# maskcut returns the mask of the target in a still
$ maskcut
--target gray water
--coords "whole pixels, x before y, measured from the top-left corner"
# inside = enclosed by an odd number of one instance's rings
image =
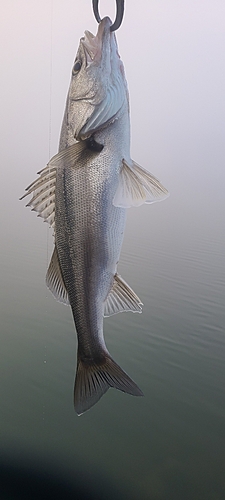
[[[195,23],[183,15],[189,8],[184,1],[184,12],[179,11],[176,20],[163,14],[154,2],[155,14],[149,59],[152,79],[143,80],[142,92],[138,91],[133,55],[127,49],[126,31],[132,22],[128,8],[123,39],[121,27],[120,45],[131,93],[132,153],[134,159],[154,173],[170,191],[170,198],[160,203],[129,210],[125,237],[118,271],[144,302],[143,314],[123,313],[104,320],[105,341],[112,356],[134,379],[144,392],[144,398],[136,398],[110,389],[95,407],[79,418],[73,410],[73,387],[76,363],[77,342],[70,309],[56,302],[45,286],[45,275],[52,248],[51,230],[17,199],[47,161],[49,144],[51,156],[56,152],[59,128],[69,79],[69,73],[78,39],[86,28],[95,30],[95,22],[83,14],[82,27],[77,23],[75,37],[73,25],[64,9],[54,2],[53,47],[52,131],[49,142],[49,52],[44,60],[49,34],[49,16],[43,24],[43,38],[38,37],[40,27],[36,21],[42,10],[33,13],[32,8],[39,9],[33,2],[30,10],[8,12],[8,20],[20,28],[4,59],[10,76],[5,82],[3,103],[4,117],[1,124],[2,151],[1,168],[1,339],[0,362],[0,449],[2,456],[44,463],[74,482],[78,469],[93,476],[96,486],[102,481],[117,487],[123,498],[162,500],[223,500],[225,495],[225,399],[224,392],[225,370],[225,309],[224,152],[224,61],[222,47],[222,2],[197,2],[199,10],[192,12]],[[57,42],[68,59],[68,68],[63,67],[62,56],[56,49]],[[140,36],[138,38],[141,68],[145,61]],[[56,30],[63,12],[62,35]],[[55,32],[64,39],[64,47],[54,37]],[[57,70],[64,79],[59,89]],[[145,32],[137,17],[136,29]],[[164,31],[164,22],[169,24],[167,36]],[[42,61],[46,68],[38,71]],[[70,33],[70,38],[63,37],[63,33]]]

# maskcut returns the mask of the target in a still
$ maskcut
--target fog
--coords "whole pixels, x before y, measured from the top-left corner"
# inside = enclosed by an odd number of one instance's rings
[[[139,163],[156,173],[173,190],[175,183],[180,182],[183,188],[200,189],[200,185],[210,192],[220,185],[224,169],[224,119],[225,58],[224,54],[225,32],[224,28],[225,6],[223,0],[178,0],[144,1],[126,0],[123,24],[117,33],[120,54],[124,63],[130,92],[132,135],[132,154]],[[80,38],[86,28],[95,33],[98,26],[92,12],[91,0],[62,1],[52,0],[27,1],[3,0],[1,21],[1,167],[4,182],[1,186],[5,193],[5,185],[22,190],[26,184],[57,150],[59,135],[71,70]],[[101,0],[100,14],[114,16],[114,0]]]
[[[131,152],[135,161],[155,174],[170,191],[170,197],[165,203],[151,207],[151,213],[160,216],[168,235],[167,245],[178,239],[183,227],[192,226],[191,238],[209,232],[208,220],[214,221],[211,227],[223,224],[224,193],[225,67],[225,32],[224,28],[225,6],[223,0],[160,0],[144,1],[126,0],[124,20],[117,34],[120,55],[124,63],[130,93],[131,115]],[[10,307],[12,300],[11,292],[14,287],[14,298],[17,303],[20,292],[20,281],[15,279],[30,259],[38,271],[40,263],[37,259],[44,259],[43,267],[47,267],[52,239],[41,224],[19,199],[27,185],[36,178],[36,172],[43,168],[51,157],[57,152],[59,136],[72,67],[80,39],[86,29],[96,33],[97,25],[93,15],[91,0],[37,0],[4,0],[2,6],[0,38],[1,62],[1,198],[1,249],[3,282],[1,308]],[[115,4],[113,0],[101,0],[99,14],[114,17]],[[132,232],[141,230],[142,209],[128,212],[134,224]]]

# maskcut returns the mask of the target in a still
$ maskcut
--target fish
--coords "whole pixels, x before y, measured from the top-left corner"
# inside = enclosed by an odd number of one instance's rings
[[[115,33],[110,31],[111,21],[109,17],[104,17],[99,24],[96,36],[87,30],[80,41],[73,67],[61,132],[58,152],[39,173],[38,178],[26,188],[26,192],[21,199],[28,195],[32,196],[28,205],[54,229],[54,248],[46,277],[46,284],[57,300],[71,307],[78,339],[77,364],[74,388],[74,407],[79,416],[96,404],[110,387],[135,396],[143,396],[141,389],[113,359],[106,346],[103,334],[103,318],[117,313],[127,311],[141,313],[143,304],[137,295],[118,273],[117,269],[124,233],[127,208],[162,200],[168,196],[168,192],[158,179],[130,158],[130,119],[128,90],[124,68],[119,54]]]

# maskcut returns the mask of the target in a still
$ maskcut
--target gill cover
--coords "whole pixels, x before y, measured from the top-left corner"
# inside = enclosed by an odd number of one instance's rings
[[[111,21],[107,16],[100,22],[96,36],[85,30],[85,36],[81,39],[76,58],[74,63],[71,82],[69,91],[68,102],[69,109],[67,115],[70,122],[68,124],[75,139],[85,139],[89,137],[97,130],[102,128],[115,119],[127,98],[127,87],[124,72],[123,64],[119,56],[115,34],[110,31]]]

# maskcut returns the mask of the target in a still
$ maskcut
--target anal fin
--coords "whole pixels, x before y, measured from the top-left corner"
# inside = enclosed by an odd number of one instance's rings
[[[58,301],[63,303],[67,305],[71,305],[70,304],[67,292],[61,271],[60,265],[56,248],[56,246],[55,246],[49,266],[47,271],[46,278],[46,284],[54,296]]]
[[[120,312],[129,311],[141,313],[142,309],[141,305],[143,305],[139,298],[135,293],[123,279],[117,274],[114,275],[114,281],[113,285],[105,302],[104,312],[104,316],[106,317]]]

